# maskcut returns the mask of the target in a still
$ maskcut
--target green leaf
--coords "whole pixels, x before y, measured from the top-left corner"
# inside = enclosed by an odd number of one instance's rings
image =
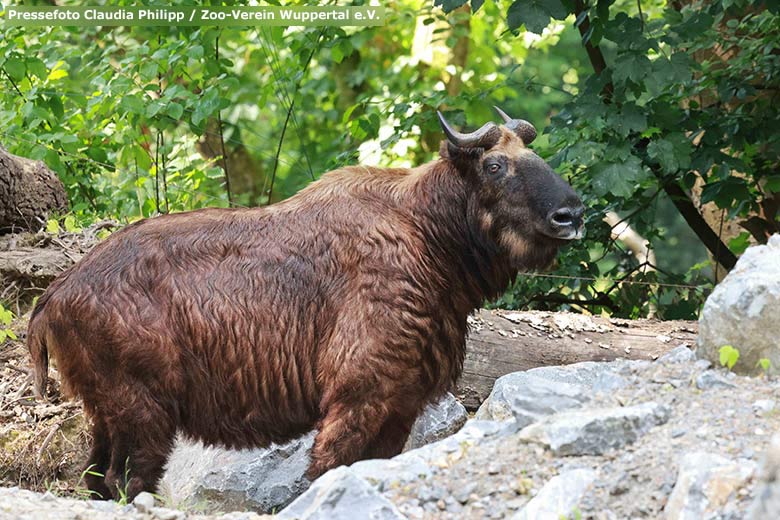
[[[0,343],[4,342],[6,339],[7,334],[5,329],[0,329]]]
[[[0,323],[6,326],[10,325],[14,315],[10,310],[6,309],[0,304]]]
[[[183,114],[184,108],[180,103],[172,102],[167,105],[166,110],[166,114],[170,117],[175,120],[179,120]]]
[[[471,0],[471,9],[473,13],[476,13],[481,7],[484,3],[484,0]]]
[[[151,59],[153,60],[162,61],[166,61],[168,60],[169,52],[167,48],[161,48],[156,51],[152,54]]]
[[[702,203],[713,202],[720,208],[727,208],[732,206],[735,201],[747,201],[752,199],[751,191],[744,179],[734,176],[729,176],[722,180],[712,181],[706,184],[702,190],[701,199]]]
[[[150,118],[151,118],[158,114],[162,110],[164,106],[162,101],[158,99],[154,99],[147,105],[145,115]]]
[[[128,94],[130,95],[123,96],[119,104],[119,107],[123,108],[125,111],[136,114],[143,114],[145,110],[144,102],[140,99],[138,95],[132,94]]]
[[[731,251],[740,256],[750,245],[750,238],[751,236],[749,232],[745,231],[740,233],[737,237],[732,238],[728,243],[728,246]]]
[[[10,329],[6,329],[5,332],[9,338],[13,340],[17,340],[18,338],[15,333],[11,330]]]
[[[507,13],[507,22],[510,30],[515,30],[522,25],[529,31],[540,35],[549,24],[552,17],[561,20],[566,18],[568,12],[560,0],[516,0],[510,7]]]
[[[350,41],[346,39],[342,39],[337,42],[331,49],[331,55],[333,59],[336,63],[341,63],[345,57],[349,56],[353,51],[353,47]]]
[[[3,67],[6,72],[14,81],[18,82],[24,79],[25,75],[26,67],[24,62],[19,58],[13,56],[8,58],[4,64]]]
[[[636,84],[641,84],[646,75],[650,72],[651,66],[651,62],[644,53],[634,52],[626,52],[619,56],[615,61],[612,71],[612,75],[613,79],[617,85],[623,85],[626,81],[630,81]]]
[[[647,127],[647,117],[640,107],[632,103],[627,103],[621,108],[619,116],[615,119],[616,129],[621,136],[625,137],[632,132],[643,132]]]
[[[46,232],[53,234],[59,234],[61,230],[58,221],[55,219],[49,219],[47,222],[46,228]]]
[[[78,224],[75,217],[72,215],[67,215],[64,220],[64,227],[67,232],[76,233],[81,231],[82,229]]]
[[[738,349],[737,349],[730,345],[723,345],[719,350],[719,360],[721,365],[728,367],[729,370],[733,369],[738,360],[740,356]]]
[[[62,68],[65,63],[64,61],[60,60],[55,65],[51,70],[47,77],[47,81],[55,81],[63,78],[68,76],[68,71]]]
[[[759,359],[756,366],[761,368],[765,373],[768,372],[772,365],[771,361],[767,358],[762,358],[760,359]]]
[[[648,146],[647,150],[649,157],[657,161],[660,165],[664,173],[675,173],[681,170],[687,170],[690,166],[691,161],[692,145],[684,135],[680,133],[669,134],[666,138],[658,139],[651,142]]]
[[[26,67],[29,73],[43,80],[46,79],[48,73],[48,69],[43,61],[35,57],[31,57],[26,59]]]
[[[435,6],[441,6],[446,13],[450,12],[465,4],[468,0],[435,0],[434,3]]]
[[[64,114],[64,108],[61,99],[57,96],[53,96],[48,99],[48,104],[53,115],[58,119],[62,118]]]
[[[195,60],[200,60],[204,55],[204,47],[200,45],[196,45],[192,47],[187,51],[187,56]]]
[[[143,81],[147,82],[157,78],[158,70],[158,64],[153,61],[146,61],[140,68],[139,73]]]
[[[626,160],[619,162],[599,163],[591,169],[592,175],[592,180],[591,184],[595,194],[599,196],[603,196],[609,193],[621,197],[628,197],[632,195],[636,189],[636,185],[645,175],[641,162],[636,156],[629,155]]]

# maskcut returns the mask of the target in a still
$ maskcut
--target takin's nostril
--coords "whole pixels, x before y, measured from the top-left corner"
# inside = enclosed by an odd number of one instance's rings
[[[563,227],[574,226],[578,218],[573,209],[567,208],[563,208],[555,211],[550,217],[550,221],[555,225]]]

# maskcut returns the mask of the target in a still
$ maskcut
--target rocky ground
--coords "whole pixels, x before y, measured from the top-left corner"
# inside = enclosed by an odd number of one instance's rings
[[[413,449],[389,461],[365,461],[327,473],[278,516],[282,518],[554,518],[626,519],[630,518],[729,519],[749,518],[759,495],[772,498],[762,482],[762,461],[773,433],[780,431],[780,382],[776,378],[739,376],[695,358],[683,345],[655,362],[620,360],[608,363],[582,363],[560,367],[544,367],[508,375],[498,380],[491,396],[459,432],[440,441]],[[54,518],[202,518],[194,514],[153,507],[152,496],[141,496],[138,507],[56,498],[13,488],[0,490],[0,517],[21,518],[44,512]],[[209,504],[199,504],[204,510],[232,509],[213,492]],[[448,421],[462,421],[458,413],[441,413],[435,428]],[[162,505],[173,505],[163,497]]]
[[[744,518],[757,493],[757,467],[773,432],[780,431],[780,383],[774,379],[743,377],[707,367],[708,362],[691,360],[679,362],[611,362],[618,380],[607,381],[604,388],[586,392],[589,400],[583,404],[565,401],[567,395],[581,396],[552,385],[546,396],[536,391],[535,402],[515,402],[512,406],[521,424],[508,422],[508,430],[450,453],[425,479],[390,487],[382,493],[410,518],[542,518],[552,505],[563,506],[556,514],[579,512],[582,518],[612,519],[637,518]],[[561,408],[574,407],[578,412],[561,411],[525,428],[518,428],[530,415],[552,411],[544,403]],[[688,357],[684,351],[677,351],[678,361]],[[627,410],[633,410],[633,416],[626,417]]]

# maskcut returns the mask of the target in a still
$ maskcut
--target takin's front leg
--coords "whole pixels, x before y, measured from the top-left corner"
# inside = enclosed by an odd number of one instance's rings
[[[383,384],[373,381],[371,385],[347,385],[337,398],[323,401],[328,404],[323,407],[324,416],[320,423],[311,454],[311,463],[305,475],[312,481],[331,469],[341,465],[349,465],[361,459],[391,457],[401,452],[418,413],[424,406],[423,399],[416,396],[402,380],[391,380],[393,384]]]
[[[408,439],[415,420],[416,420],[416,415],[405,417],[395,416],[386,421],[382,427],[379,433],[368,446],[364,454],[361,458],[366,459],[378,459],[391,458],[401,453]]]

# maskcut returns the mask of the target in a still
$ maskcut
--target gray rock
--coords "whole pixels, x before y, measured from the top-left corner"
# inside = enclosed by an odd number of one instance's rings
[[[590,469],[573,469],[554,477],[544,485],[537,495],[533,497],[519,513],[514,516],[514,520],[561,519],[574,518],[575,509],[582,498],[595,481],[598,473]]]
[[[713,453],[703,452],[693,452],[683,456],[679,466],[677,481],[664,509],[666,520],[698,520],[711,517],[712,513],[723,508],[730,496],[746,483],[755,472],[756,464],[750,460],[742,459],[735,461]]]
[[[151,493],[143,492],[138,494],[133,501],[133,505],[142,513],[146,513],[151,511],[155,504],[155,498]]]
[[[350,467],[354,474],[362,478],[373,485],[380,491],[412,482],[416,482],[431,475],[439,469],[436,463],[446,459],[448,455],[459,453],[484,439],[493,438],[507,431],[504,424],[493,421],[469,420],[462,429],[455,434],[440,441],[401,454],[391,459],[376,459],[357,462]]]
[[[748,513],[750,520],[760,520],[780,518],[780,434],[775,434],[771,439],[762,461],[754,500]]]
[[[704,390],[715,388],[735,388],[734,384],[727,380],[727,378],[715,370],[706,370],[697,376],[695,382],[697,389]]]
[[[625,386],[628,382],[615,372],[621,367],[615,363],[583,362],[564,366],[548,367],[539,367],[527,371],[511,373],[501,377],[496,381],[490,395],[475,414],[476,419],[506,421],[514,418],[513,406],[517,398],[521,399],[527,394],[536,394],[538,398],[549,398],[561,404],[560,398],[571,398],[570,390],[576,389],[582,402],[586,401],[591,393],[608,391]],[[538,381],[544,380],[551,384],[546,388],[553,388],[559,384],[569,385],[557,393],[545,394],[545,388]],[[550,409],[554,409],[556,405],[551,403]],[[545,406],[541,403],[540,408]]]
[[[447,393],[442,399],[435,403],[429,404],[414,424],[404,450],[414,449],[439,440],[455,433],[465,424],[468,418],[468,413],[464,406],[451,394]]]
[[[696,355],[687,345],[683,344],[676,347],[658,358],[655,362],[666,364],[674,364],[692,362],[696,359]]]
[[[515,427],[519,429],[533,423],[546,416],[566,410],[580,407],[588,400],[587,391],[583,386],[554,381],[534,376],[528,376],[525,380],[524,388],[511,400],[511,411],[515,419]]]
[[[229,450],[216,447],[205,447],[200,443],[179,441],[168,462],[167,468],[159,487],[160,492],[167,502],[185,507],[206,506],[207,511],[251,510],[265,513],[280,509],[290,503],[309,486],[309,482],[303,475],[309,464],[309,452],[313,444],[315,431],[283,445],[272,445],[268,448],[247,450]]]
[[[348,467],[340,467],[330,471],[315,481],[309,489],[280,513],[277,518],[281,519],[314,520],[351,520],[356,518],[378,520],[399,520],[405,518],[394,505]]]
[[[592,409],[562,412],[548,417],[519,431],[519,438],[524,441],[538,443],[544,445],[557,455],[598,455],[634,442],[644,433],[654,426],[663,424],[669,420],[670,409],[654,402],[649,402],[638,405],[627,407]]]
[[[776,405],[775,400],[771,399],[760,399],[753,402],[752,407],[755,413],[760,416],[766,415],[770,413],[775,409]]]
[[[710,360],[717,365],[719,361],[719,349],[725,345],[731,345],[739,350],[740,357],[734,368],[737,372],[761,372],[757,366],[760,359],[765,358],[771,362],[770,373],[775,374],[780,373],[780,344],[776,341],[780,334],[780,322],[777,318],[780,299],[780,235],[774,234],[766,244],[748,248],[739,259],[735,267],[715,289],[705,302],[699,322],[698,357]]]
[[[148,504],[151,494],[145,493],[139,502],[124,506],[112,501],[97,501],[58,497],[50,493],[42,494],[17,488],[0,488],[0,518],[10,520],[44,519],[50,520],[183,520],[189,516],[184,512],[158,507],[152,507],[143,513],[137,504]],[[250,512],[241,512],[209,516],[208,520],[261,520],[261,516]],[[204,516],[193,516],[189,518],[207,519]]]

